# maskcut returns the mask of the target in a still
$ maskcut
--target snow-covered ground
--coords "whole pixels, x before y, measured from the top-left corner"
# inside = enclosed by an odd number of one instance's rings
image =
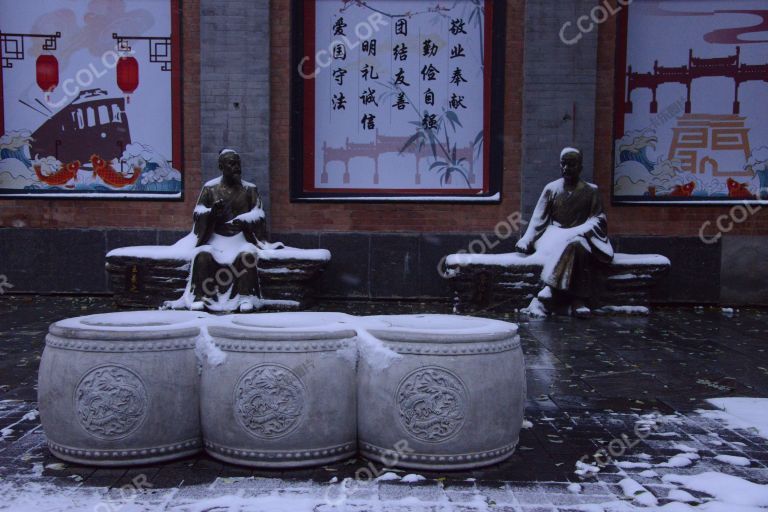
[[[39,425],[17,440],[12,432],[0,441],[0,511],[126,512],[153,511],[215,512],[394,511],[421,512],[545,511],[624,512],[659,510],[669,512],[748,512],[768,509],[768,449],[755,448],[768,433],[768,399],[727,398],[709,400],[721,411],[702,410],[686,415],[637,414],[635,428],[615,439],[605,438],[603,455],[588,453],[579,461],[573,461],[573,478],[568,482],[502,482],[427,478],[415,472],[397,470],[383,471],[373,482],[336,478],[331,471],[326,482],[285,480],[274,478],[218,478],[211,484],[155,489],[150,478],[137,477],[121,488],[92,487],[78,476],[56,477],[47,475],[67,468],[66,464],[45,459],[33,438],[43,438]],[[0,403],[0,415],[12,414],[19,418],[16,429],[39,421],[35,411],[25,402]],[[28,464],[15,472],[1,466],[11,460],[7,451],[19,454]],[[592,414],[607,422],[621,415],[609,411]],[[533,420],[533,429],[553,420],[545,416]]]

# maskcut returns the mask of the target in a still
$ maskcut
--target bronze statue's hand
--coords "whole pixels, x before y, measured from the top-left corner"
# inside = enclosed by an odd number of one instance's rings
[[[521,240],[516,244],[515,248],[517,252],[522,253],[528,255],[532,254],[534,252],[533,247],[533,243]]]

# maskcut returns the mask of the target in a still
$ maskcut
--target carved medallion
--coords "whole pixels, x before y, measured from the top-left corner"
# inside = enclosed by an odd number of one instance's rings
[[[290,369],[276,364],[262,364],[253,367],[242,376],[235,389],[234,404],[236,418],[245,429],[256,437],[271,439],[281,437],[293,431],[299,424],[305,408],[306,391],[304,385]]]
[[[400,421],[405,430],[419,440],[430,442],[442,442],[456,435],[464,424],[468,403],[466,386],[458,377],[449,371],[438,367],[423,367],[412,372],[401,381],[396,392],[395,399],[399,409]]]
[[[75,391],[75,408],[81,426],[93,436],[104,439],[118,439],[128,436],[140,426],[147,414],[149,401],[145,385],[135,373],[121,366],[110,365],[93,368],[81,380]]]

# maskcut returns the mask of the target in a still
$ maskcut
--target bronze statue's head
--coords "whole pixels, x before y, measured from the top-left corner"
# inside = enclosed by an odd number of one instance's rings
[[[223,179],[227,184],[240,184],[242,172],[241,165],[241,160],[239,154],[233,150],[225,149],[220,152],[218,160],[218,166],[222,173]]]
[[[577,184],[583,167],[582,153],[577,149],[569,147],[564,149],[561,153],[560,163],[561,167],[561,174],[566,184],[571,186]]]

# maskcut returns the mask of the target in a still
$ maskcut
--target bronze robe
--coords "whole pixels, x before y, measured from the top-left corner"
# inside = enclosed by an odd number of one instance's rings
[[[613,258],[614,252],[607,235],[607,222],[598,188],[580,180],[573,191],[565,191],[562,178],[546,186],[539,199],[530,223],[521,242],[526,243],[538,241],[550,226],[557,226],[561,228],[574,228],[584,225],[585,233],[577,236],[564,247],[551,271],[542,274],[542,281],[554,289],[567,292],[577,297],[587,298],[593,295],[596,283],[596,272],[599,265],[609,263]]]
[[[246,241],[254,245],[266,238],[265,218],[261,210],[262,202],[256,187],[246,182],[231,188],[223,185],[219,179],[205,185],[201,192],[194,214],[194,232],[198,239],[197,247],[208,244],[213,234],[229,237],[242,233]],[[192,266],[191,289],[195,302],[206,298],[217,299],[230,290],[228,299],[238,296],[260,296],[256,264],[256,254],[252,252],[241,252],[231,264],[222,264],[216,261],[212,253],[202,249],[196,256]],[[223,200],[223,208],[216,214],[213,206],[218,200]]]

